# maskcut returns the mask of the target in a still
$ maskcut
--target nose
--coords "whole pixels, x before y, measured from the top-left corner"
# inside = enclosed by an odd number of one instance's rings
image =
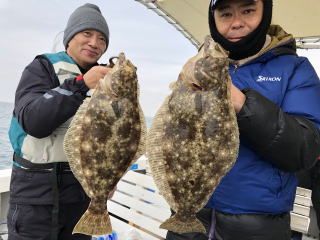
[[[89,46],[91,46],[93,48],[97,48],[98,46],[98,37],[93,35],[93,37],[92,35],[89,39],[89,43],[88,41]]]
[[[239,14],[235,14],[235,16],[233,18],[231,27],[235,30],[240,29],[244,27],[244,22],[242,18]]]

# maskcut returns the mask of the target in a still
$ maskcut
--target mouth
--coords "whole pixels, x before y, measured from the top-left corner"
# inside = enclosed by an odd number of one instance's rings
[[[88,49],[84,49],[84,50],[87,54],[88,55],[91,57],[95,57],[99,55],[99,53],[95,51]]]
[[[231,37],[227,39],[231,42],[235,42],[239,41],[244,37]]]
[[[191,83],[191,88],[192,86],[193,90],[200,90],[201,92],[202,88],[202,87],[194,83]]]

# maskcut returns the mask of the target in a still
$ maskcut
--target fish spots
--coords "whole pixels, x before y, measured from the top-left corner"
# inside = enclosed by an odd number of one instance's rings
[[[97,173],[101,178],[108,179],[108,176],[111,176],[112,172],[107,169],[103,168],[99,168],[98,170],[97,168]]]
[[[94,124],[91,129],[91,134],[95,137],[95,141],[101,143],[108,141],[106,140],[110,138],[112,132],[111,131],[111,126],[104,121],[99,121]]]
[[[239,144],[239,135],[236,116],[231,102],[229,88],[231,79],[228,72],[229,62],[223,53],[216,54],[213,40],[209,36],[204,46],[195,57],[191,58],[184,66],[177,81],[171,85],[172,92],[166,99],[154,118],[148,134],[147,154],[151,169],[156,183],[160,191],[173,209],[177,210],[177,218],[181,221],[188,221],[203,207],[222,178],[231,168],[236,160]],[[188,232],[185,226],[170,226],[178,232]],[[192,83],[199,87],[192,87]]]
[[[84,123],[88,125],[89,124],[91,123],[91,119],[92,120],[90,115],[88,115],[84,117]]]
[[[81,106],[75,115],[66,136],[65,143],[65,149],[72,171],[81,184],[85,191],[92,200],[90,205],[88,211],[101,215],[106,211],[106,204],[107,196],[127,170],[132,162],[138,158],[143,154],[143,148],[145,139],[143,134],[146,130],[141,115],[143,115],[137,98],[138,92],[136,69],[130,62],[125,60],[124,54],[120,54],[118,61],[107,76],[99,81],[91,98],[87,98]],[[100,235],[88,231],[87,235]],[[97,219],[101,222],[106,219]]]
[[[120,118],[123,113],[122,112],[120,107],[119,106],[118,101],[112,101],[111,105],[116,116],[116,118]]]
[[[129,151],[131,152],[135,152],[136,151],[138,147],[137,143],[131,143],[128,148]]]
[[[118,97],[124,97],[129,98],[136,101],[138,93],[137,95],[138,90],[137,85],[137,77],[136,73],[131,70],[134,69],[129,67],[127,68],[122,68],[115,72],[112,77],[111,79],[112,83],[112,91],[115,92]]]
[[[125,138],[128,138],[130,135],[132,128],[132,124],[128,123],[130,122],[125,121],[125,122],[122,123],[124,124],[121,124],[121,127],[120,125],[117,131],[117,134]]]
[[[192,128],[192,125],[189,124],[188,121],[183,120],[185,119],[180,119],[178,124],[177,128],[175,128],[177,132],[177,135],[174,136],[178,136],[178,138],[177,140],[189,139],[193,139],[194,137],[194,132]]]
[[[194,124],[192,124],[192,121],[188,121],[188,119],[183,119],[181,118],[166,124],[164,131],[165,132],[165,136],[172,138],[177,141],[182,141],[188,139],[188,140],[193,139],[194,139],[196,130]]]
[[[196,71],[195,72],[195,77],[198,81],[200,85],[203,89],[208,91],[210,90],[214,90],[216,95],[220,98],[227,92],[222,90],[227,90],[227,85],[225,80],[230,78],[226,69],[228,69],[228,60],[225,58],[215,58],[211,56],[206,56],[199,59],[195,64]]]
[[[86,177],[91,177],[93,175],[92,171],[91,171],[88,169],[87,169],[83,172]]]
[[[194,100],[195,102],[195,109],[199,115],[200,114],[202,113],[202,103],[201,98],[202,100],[202,95],[200,93],[196,93]]]
[[[105,145],[101,145],[103,146],[98,147],[97,152],[96,150],[94,154],[92,154],[92,160],[93,160],[97,163],[95,164],[100,164],[107,161],[108,160],[108,156],[109,154],[105,149]]]
[[[90,151],[92,146],[90,142],[88,141],[83,141],[81,145],[81,149],[85,152],[89,152]]]

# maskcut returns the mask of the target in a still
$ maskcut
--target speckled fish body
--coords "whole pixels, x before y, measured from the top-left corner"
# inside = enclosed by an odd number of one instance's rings
[[[197,55],[189,60],[184,66],[177,81],[171,85],[172,93],[166,99],[154,118],[147,139],[147,153],[152,175],[159,190],[176,214],[164,222],[160,227],[177,233],[194,232],[206,232],[204,227],[195,215],[207,202],[223,176],[230,170],[237,158],[239,145],[239,134],[235,112],[231,101],[230,92],[231,80],[228,72],[229,64],[226,54],[215,44],[211,38],[207,37],[203,46]]]
[[[91,199],[90,205],[77,224],[74,229],[73,233],[81,233],[89,235],[103,235],[112,233],[112,229],[106,206],[107,197],[127,170],[131,164],[143,154],[145,149],[145,134],[146,128],[143,114],[138,101],[138,87],[136,69],[128,59],[121,53],[115,65],[105,78],[100,80],[91,98],[87,98],[78,110],[73,119],[64,140],[64,148],[72,170],[75,176],[79,181],[87,194]]]

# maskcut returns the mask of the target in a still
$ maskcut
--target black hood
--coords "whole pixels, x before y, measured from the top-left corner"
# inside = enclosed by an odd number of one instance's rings
[[[264,5],[262,19],[260,23],[256,29],[248,35],[237,42],[233,42],[229,41],[220,34],[217,30],[213,14],[214,9],[212,7],[212,0],[209,6],[209,11],[208,15],[209,19],[209,26],[211,35],[215,42],[219,43],[225,50],[229,51],[229,56],[231,59],[238,60],[246,58],[254,55],[259,52],[262,48],[266,40],[266,35],[270,26],[272,17],[272,0],[262,0]]]

